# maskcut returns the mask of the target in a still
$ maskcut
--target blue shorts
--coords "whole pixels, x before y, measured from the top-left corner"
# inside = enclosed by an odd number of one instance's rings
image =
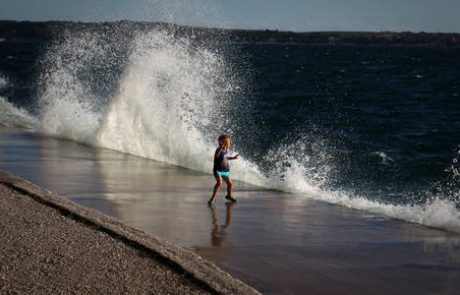
[[[214,175],[217,177],[218,175],[222,177],[228,177],[226,178],[230,177],[230,172],[218,171],[214,171]]]

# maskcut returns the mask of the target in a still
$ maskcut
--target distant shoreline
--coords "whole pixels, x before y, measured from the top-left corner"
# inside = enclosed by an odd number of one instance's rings
[[[335,45],[437,45],[460,46],[460,33],[394,32],[383,31],[379,32],[297,32],[270,30],[255,30],[211,28],[186,26],[168,23],[150,22],[121,21],[107,22],[84,22],[62,21],[46,21],[40,22],[0,20],[0,38],[3,42],[38,41],[49,41],[69,32],[80,32],[93,30],[110,33],[126,34],[130,36],[137,32],[146,31],[157,28],[166,28],[171,29],[179,36],[187,36],[200,41],[208,41],[213,40],[234,43],[242,43],[257,44],[261,43],[274,44],[315,44],[320,45],[324,44]]]

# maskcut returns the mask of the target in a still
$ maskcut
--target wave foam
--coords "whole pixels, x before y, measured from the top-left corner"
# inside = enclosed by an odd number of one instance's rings
[[[39,121],[25,110],[17,107],[13,104],[9,102],[4,98],[0,96],[0,125],[8,127],[17,127],[29,129],[36,129],[39,123]]]
[[[364,197],[351,196],[344,192],[337,192],[323,191],[316,194],[312,194],[312,198],[320,200],[354,209],[361,210],[383,215],[402,220],[427,226],[441,228],[460,233],[460,212],[457,210],[456,203],[440,197],[427,201],[423,204],[418,205],[410,204],[387,204],[370,200]]]
[[[0,125],[8,127],[17,127],[29,129],[35,129],[38,125],[38,120],[27,111],[25,109],[17,107],[12,103],[8,101],[5,97],[0,96]],[[0,73],[0,90],[10,85],[7,78]]]

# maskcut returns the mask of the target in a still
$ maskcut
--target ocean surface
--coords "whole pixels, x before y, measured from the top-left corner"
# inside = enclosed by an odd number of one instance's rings
[[[424,46],[321,45],[202,43],[191,38],[179,37],[167,30],[154,30],[127,37],[90,30],[73,33],[47,43],[19,42],[0,42],[0,125],[9,128],[18,128],[49,137],[62,138],[103,149],[108,149],[211,174],[216,138],[221,133],[230,133],[233,140],[231,154],[240,153],[240,159],[231,163],[232,178],[254,185],[286,192],[285,196],[310,198],[460,233],[460,51],[460,47]]]

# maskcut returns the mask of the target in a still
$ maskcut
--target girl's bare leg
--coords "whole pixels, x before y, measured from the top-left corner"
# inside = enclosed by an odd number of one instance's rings
[[[222,177],[220,176],[216,176],[215,179],[216,179],[216,183],[214,187],[212,197],[208,200],[208,204],[211,205],[212,205],[213,202],[220,187],[222,183]]]
[[[232,196],[233,190],[233,185],[232,180],[228,177],[224,177],[224,181],[226,182],[227,186],[227,194],[226,199],[233,201],[231,202],[236,202],[236,198],[235,200]]]
[[[224,177],[224,181],[226,182],[227,188],[227,194],[228,196],[232,196],[232,182],[230,178],[228,177]]]

